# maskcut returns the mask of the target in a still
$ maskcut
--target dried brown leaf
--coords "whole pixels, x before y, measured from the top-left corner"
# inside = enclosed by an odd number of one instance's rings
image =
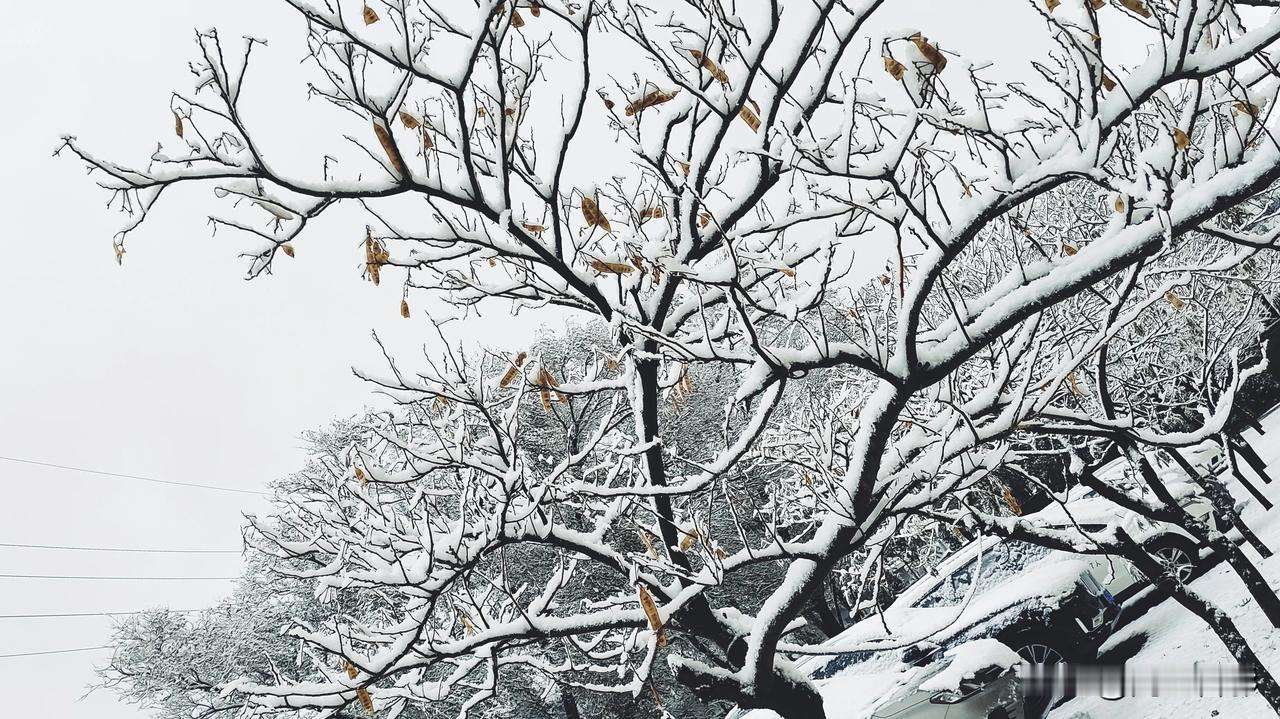
[[[1053,12],[1055,8],[1061,4],[1061,0],[1045,0],[1045,5],[1049,13]]]
[[[410,318],[410,308],[406,300],[402,299],[400,307],[400,313],[403,318]]]
[[[940,73],[945,69],[947,62],[946,57],[920,33],[915,33],[909,38],[916,46],[919,51],[930,64],[932,66],[935,73]]]
[[[399,119],[406,128],[411,130],[418,129],[420,125],[419,120],[407,111],[401,110],[398,114]]]
[[[1008,486],[1004,486],[1002,490],[1002,497],[1005,503],[1014,515],[1022,515],[1022,507]]]
[[[281,244],[281,249],[285,255],[291,258],[295,258],[295,253],[294,249],[291,244],[287,243]]]
[[[407,176],[407,169],[394,142],[390,130],[379,118],[375,118],[373,122],[373,127],[375,134],[394,169],[401,177]]]
[[[379,16],[370,6],[366,5],[363,7],[362,16],[366,25],[371,25],[379,21]]]
[[[183,138],[184,134],[184,129],[183,120],[181,116],[178,112],[174,111],[173,113],[175,126],[174,124],[175,133],[179,138]]]
[[[611,227],[609,221],[600,210],[597,200],[593,197],[584,195],[582,199],[581,210],[585,220],[589,224],[600,228],[607,232],[611,232]]]
[[[1184,152],[1188,149],[1190,142],[1189,135],[1180,128],[1175,127],[1173,130],[1173,138],[1176,150],[1180,152]]]
[[[675,92],[666,93],[658,90],[654,90],[640,99],[627,105],[625,109],[625,115],[629,117],[634,115],[648,108],[667,102],[675,97]]]
[[[902,80],[906,69],[904,65],[899,62],[889,54],[883,57],[885,70],[892,76],[894,80]]]
[[[713,61],[707,57],[700,51],[696,50],[689,50],[694,59],[699,61],[702,67],[706,69],[714,78],[723,84],[728,84],[730,79],[726,72]]]
[[[1151,18],[1151,13],[1150,11],[1141,0],[1119,0],[1121,5],[1143,18]]]
[[[512,15],[511,22],[511,26],[515,28],[522,28],[525,23],[523,18],[519,12],[515,10]]]
[[[1117,194],[1113,201],[1113,208],[1116,213],[1121,213],[1125,212],[1126,205],[1125,198],[1121,195]]]
[[[1166,291],[1165,298],[1176,311],[1180,311],[1184,308],[1186,303],[1172,291]]]
[[[598,272],[610,274],[629,274],[635,270],[631,265],[624,263],[605,261],[596,259],[592,259],[589,263],[592,268]]]
[[[667,644],[661,617],[657,607],[651,595],[643,585],[638,585],[639,600],[649,622],[651,629],[655,632],[657,644],[660,648]]]
[[[685,532],[679,544],[679,547],[682,552],[687,552],[699,538],[699,533],[696,528],[692,528],[686,532]]]
[[[1062,248],[1063,254],[1066,256],[1072,256],[1078,253],[1078,248],[1074,246],[1069,243],[1064,242]]]
[[[530,223],[526,223],[522,222],[521,224],[523,228],[532,233],[539,234],[545,231],[546,227],[542,225],[538,224]]]
[[[649,533],[644,530],[638,530],[637,533],[641,541],[646,548],[647,553],[653,558],[658,558],[657,552]]]
[[[1250,102],[1238,101],[1233,103],[1233,115],[1240,114],[1248,114],[1253,117],[1257,117],[1260,111],[1260,107]]]
[[[1102,85],[1105,91],[1110,91],[1114,89],[1117,83],[1107,74],[1103,73],[1101,80]]]
[[[739,116],[754,132],[758,132],[760,127],[760,119],[752,109],[744,105],[739,109]]]

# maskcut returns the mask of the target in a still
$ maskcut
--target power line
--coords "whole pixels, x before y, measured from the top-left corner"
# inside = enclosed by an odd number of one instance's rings
[[[71,613],[56,613],[22,614],[0,615],[0,619],[26,619],[49,618],[60,618],[112,616],[128,616],[142,614],[146,611],[125,611],[121,612],[93,612]],[[174,613],[193,613],[205,610],[195,609],[186,609],[182,610],[166,609],[162,611]]]
[[[0,659],[62,654],[95,651],[115,648],[109,644],[104,646],[68,649],[7,654],[0,654]]]
[[[33,544],[10,543],[0,542],[0,547],[57,550],[109,552],[144,553],[204,554],[240,554],[242,550],[190,549],[125,548],[86,547],[80,546]]]
[[[174,486],[204,489],[218,491],[265,496],[269,493],[260,491],[194,483],[189,483],[158,479],[129,474],[109,472],[100,470],[5,456],[0,456],[0,460],[99,475]]]
[[[0,578],[25,579],[88,580],[108,580],[141,581],[228,581],[238,579],[240,577],[184,577],[162,576],[140,577],[110,576],[60,575],[6,574],[0,574]]]

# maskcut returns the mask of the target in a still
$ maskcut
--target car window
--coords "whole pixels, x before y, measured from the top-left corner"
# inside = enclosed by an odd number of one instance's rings
[[[976,580],[975,596],[990,590],[1007,580],[1012,574],[1049,553],[1049,549],[1023,542],[1007,541],[996,544],[955,571],[941,578],[936,585],[911,606],[923,608],[960,605]]]

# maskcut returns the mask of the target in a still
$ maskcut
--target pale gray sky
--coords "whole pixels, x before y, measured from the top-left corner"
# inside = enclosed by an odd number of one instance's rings
[[[217,25],[228,39],[247,34],[271,38],[270,53],[286,66],[302,58],[303,27],[283,4],[248,0],[133,0],[127,3],[1,1],[0,56],[5,95],[0,146],[0,203],[5,251],[0,266],[0,455],[190,482],[253,488],[300,465],[299,432],[361,409],[372,398],[349,368],[376,358],[369,331],[424,341],[421,320],[399,318],[400,289],[394,281],[376,288],[360,279],[361,236],[346,237],[362,220],[321,224],[278,275],[246,283],[239,239],[225,232],[212,239],[204,219],[213,204],[208,190],[175,194],[132,240],[122,268],[115,265],[110,238],[123,218],[104,207],[107,195],[86,178],[80,162],[51,156],[61,134],[70,133],[116,159],[143,158],[172,126],[167,92],[191,87],[185,63],[192,55],[194,29]],[[241,512],[254,507],[254,496],[167,487],[0,461],[0,543],[66,544],[114,547],[238,548]],[[145,715],[103,691],[79,701],[107,653],[98,652],[0,660],[0,691],[7,715],[45,719],[118,719]],[[99,582],[0,578],[0,614],[134,610],[162,603],[179,608],[207,606],[229,587],[223,582]],[[0,548],[0,573],[227,576],[238,570],[237,556],[154,556]],[[104,618],[0,619],[0,654],[97,646],[109,640],[110,621]]]

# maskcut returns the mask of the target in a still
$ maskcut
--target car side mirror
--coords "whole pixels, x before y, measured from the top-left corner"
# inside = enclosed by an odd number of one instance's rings
[[[963,694],[953,691],[945,690],[934,693],[929,700],[931,704],[937,704],[946,705],[955,704],[960,702],[967,698],[967,694]]]

